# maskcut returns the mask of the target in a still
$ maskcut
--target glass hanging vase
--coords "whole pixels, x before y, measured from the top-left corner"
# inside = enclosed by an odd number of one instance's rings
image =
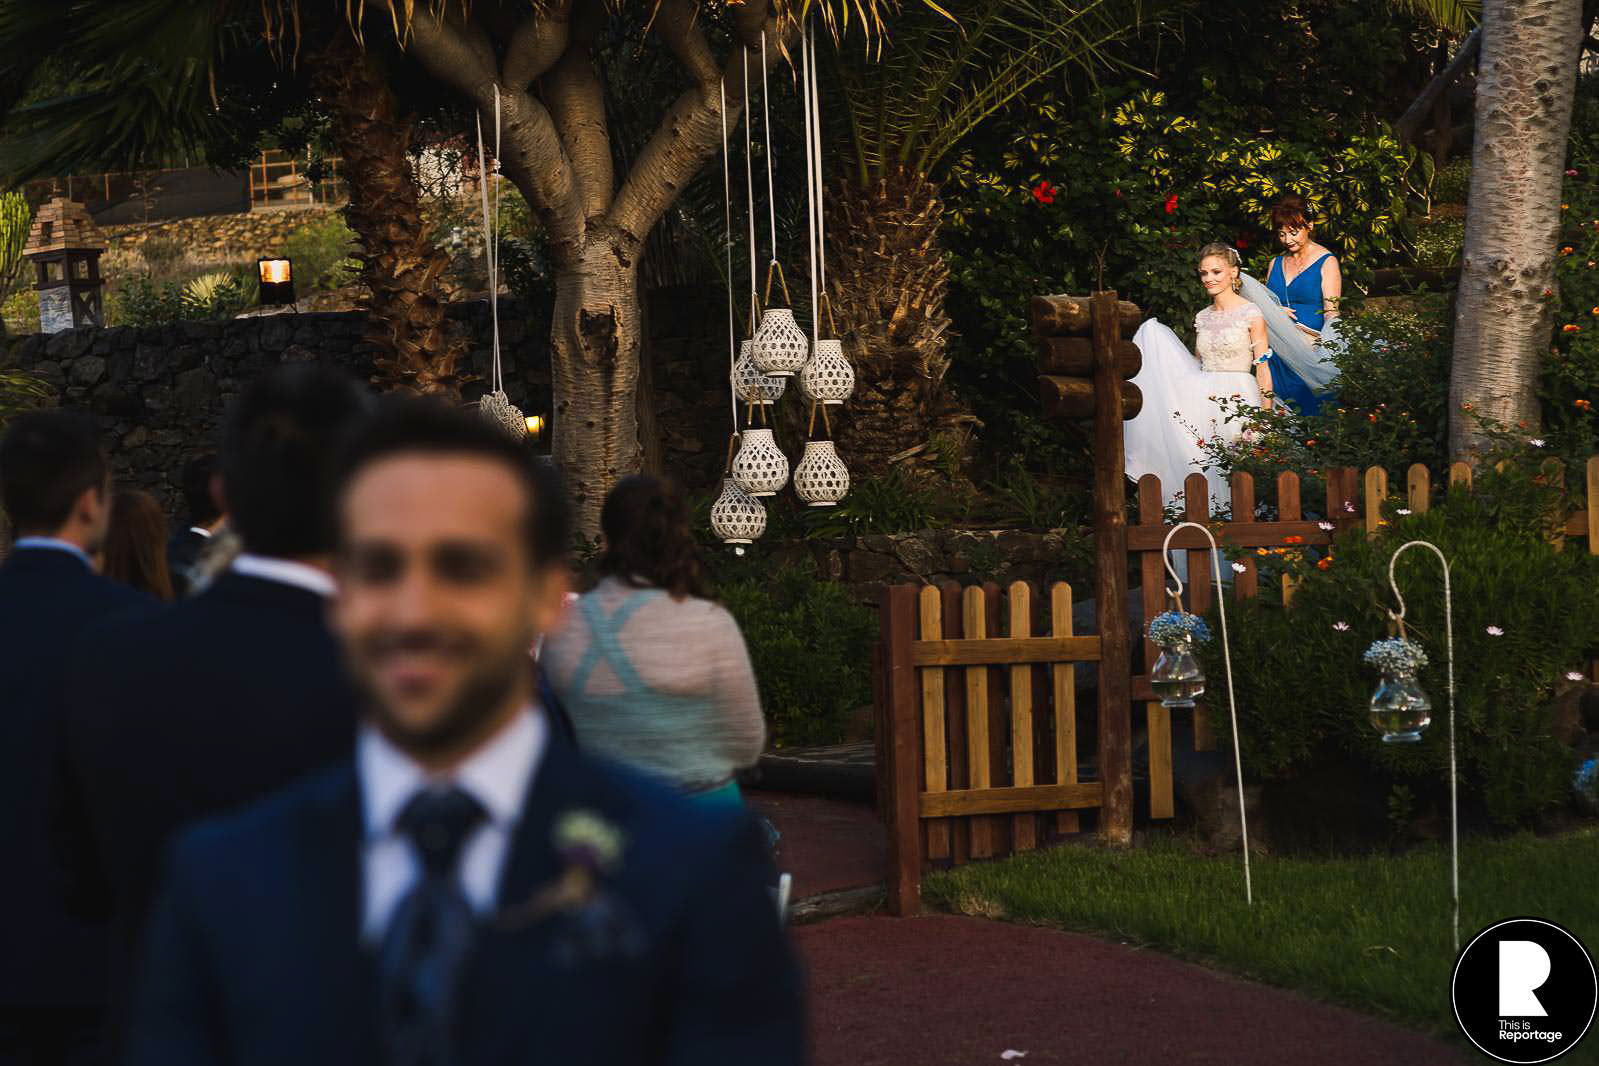
[[[1160,646],[1160,653],[1151,671],[1151,688],[1165,708],[1193,708],[1196,698],[1204,693],[1206,680],[1195,655],[1191,636],[1185,636],[1179,640]]]
[[[1430,723],[1430,700],[1420,686],[1414,673],[1384,673],[1370,702],[1370,719],[1385,743],[1419,742],[1421,733]]]

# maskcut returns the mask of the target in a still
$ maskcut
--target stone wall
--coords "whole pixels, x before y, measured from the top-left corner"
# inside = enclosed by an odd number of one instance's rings
[[[171,240],[180,243],[187,252],[198,257],[215,256],[258,256],[276,249],[290,233],[319,220],[333,208],[314,207],[302,209],[284,209],[202,216],[152,223],[136,223],[101,227],[110,249],[135,251],[151,238]]]
[[[963,585],[991,580],[1005,586],[1014,581],[1030,581],[1041,587],[1060,579],[1084,583],[1084,574],[1075,572],[1074,561],[1086,559],[1085,534],[1069,528],[1049,531],[944,529],[885,535],[865,535],[846,539],[808,540],[772,546],[776,561],[812,559],[821,577],[846,583],[858,600],[875,605],[884,585],[934,583],[952,580]]]
[[[101,417],[114,468],[125,483],[154,492],[174,518],[180,513],[180,470],[189,456],[215,447],[222,412],[243,384],[276,364],[298,361],[327,361],[365,381],[372,373],[371,353],[362,341],[363,317],[358,311],[269,315],[222,322],[179,322],[150,327],[84,329],[0,339],[0,364],[33,372],[57,389],[57,403],[89,410]],[[661,429],[663,467],[694,493],[711,487],[718,476],[727,432],[726,340],[705,340],[706,330],[718,336],[721,319],[706,309],[706,297],[692,291],[657,292],[649,317],[655,373],[655,407]],[[551,414],[551,386],[547,328],[519,300],[500,300],[500,331],[507,393],[528,414]],[[453,324],[469,338],[469,368],[480,379],[463,390],[470,401],[485,391],[490,371],[490,320],[486,301],[467,301],[450,307]]]

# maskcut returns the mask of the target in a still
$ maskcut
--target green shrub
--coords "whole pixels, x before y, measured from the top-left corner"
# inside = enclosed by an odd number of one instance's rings
[[[1545,360],[1540,380],[1542,432],[1553,450],[1568,457],[1599,452],[1599,422],[1595,421],[1599,398],[1599,82],[1587,77],[1580,84],[1563,195],[1562,229],[1554,290],[1545,293],[1556,324],[1550,356]]]
[[[827,538],[905,532],[930,528],[943,524],[940,493],[936,489],[916,482],[897,466],[888,473],[867,478],[851,486],[851,490],[838,505],[808,519],[808,536]]]
[[[356,256],[358,245],[355,235],[339,213],[330,212],[290,233],[276,250],[276,254],[292,260],[297,293],[301,294],[318,290],[333,290],[354,283],[362,267]]]
[[[172,281],[158,283],[147,276],[138,276],[128,280],[110,292],[109,322],[114,325],[147,326],[177,321],[190,317],[182,286]]]
[[[33,213],[21,191],[0,193],[0,305],[7,304],[12,293],[26,282],[29,272],[22,254],[32,222]],[[5,322],[0,320],[0,333],[5,331]]]
[[[845,587],[817,578],[813,567],[793,566],[771,574],[725,583],[720,589],[721,600],[739,622],[752,659],[765,712],[777,746],[828,744],[843,741],[850,712],[871,702],[871,648],[877,632],[874,612],[852,601]]]
[[[999,523],[1034,530],[1075,528],[1082,523],[1085,513],[1085,501],[1082,494],[1067,491],[1030,473],[1018,458],[1007,465],[999,478],[988,486],[988,495]]]
[[[247,308],[254,298],[254,294],[237,274],[226,271],[215,271],[192,279],[183,287],[182,299],[187,318],[231,318]]]
[[[1464,205],[1467,201],[1471,170],[1471,163],[1469,157],[1461,157],[1451,161],[1437,171],[1434,177],[1431,191],[1434,200],[1439,203]]]
[[[40,315],[37,290],[30,287],[18,289],[5,298],[4,304],[0,308],[0,317],[3,317],[5,331],[20,334],[38,333],[40,329]]]
[[[1325,568],[1303,561],[1292,607],[1263,600],[1227,602],[1245,773],[1252,777],[1286,779],[1332,763],[1357,762],[1394,786],[1437,800],[1443,792],[1447,762],[1447,686],[1442,579],[1436,557],[1424,549],[1408,550],[1397,567],[1409,635],[1426,648],[1431,662],[1419,679],[1433,702],[1433,724],[1418,745],[1383,745],[1367,719],[1367,705],[1378,678],[1360,662],[1369,642],[1388,634],[1388,563],[1395,548],[1412,538],[1432,541],[1449,557],[1452,580],[1458,745],[1463,809],[1498,825],[1524,823],[1568,798],[1577,754],[1550,735],[1549,707],[1556,688],[1599,642],[1599,560],[1577,546],[1558,551],[1543,538],[1548,522],[1570,502],[1528,462],[1511,462],[1502,474],[1483,469],[1472,492],[1457,488],[1428,513],[1407,515],[1390,505],[1388,523],[1376,537],[1353,531],[1337,539]],[[1225,709],[1221,642],[1213,640],[1203,651],[1214,707]],[[1212,715],[1227,733],[1226,714]]]

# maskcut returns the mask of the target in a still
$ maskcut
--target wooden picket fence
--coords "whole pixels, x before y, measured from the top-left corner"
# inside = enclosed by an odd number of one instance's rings
[[[1095,810],[1099,818],[1131,816],[1126,737],[1129,696],[1106,702],[1109,677],[1101,677],[1098,714],[1078,716],[1075,663],[1117,658],[1108,648],[1126,628],[1099,624],[1111,639],[1072,633],[1072,588],[1057,582],[1044,598],[1026,583],[961,587],[952,582],[937,586],[894,586],[884,592],[878,717],[879,801],[890,831],[889,905],[896,914],[915,912],[921,872],[933,864],[958,864],[1036,847],[1054,836],[1078,831],[1081,810]],[[1211,522],[1209,485],[1203,475],[1191,474],[1184,483],[1185,519],[1209,527],[1222,546],[1238,549],[1242,571],[1230,574],[1234,595],[1246,599],[1260,594],[1256,548],[1320,548],[1349,527],[1377,530],[1391,495],[1386,470],[1328,469],[1325,498],[1305,506],[1298,475],[1285,472],[1276,478],[1277,519],[1257,521],[1255,479],[1244,472],[1231,478],[1231,520]],[[1130,702],[1145,706],[1150,816],[1164,819],[1174,815],[1171,712],[1155,699],[1147,674],[1158,652],[1146,639],[1141,671],[1130,678]],[[1167,535],[1162,486],[1152,474],[1138,482],[1138,522],[1126,528],[1125,551],[1137,557],[1146,620],[1164,608],[1165,575],[1161,552]],[[1175,533],[1171,548],[1187,552],[1186,606],[1198,614],[1211,609],[1214,593],[1209,542],[1195,529]],[[1582,502],[1553,533],[1553,539],[1586,538],[1588,551],[1599,555],[1599,455],[1583,466]],[[1427,512],[1434,496],[1431,472],[1419,463],[1409,467],[1400,497],[1411,512]],[[1098,770],[1091,781],[1080,776],[1084,724],[1093,726]],[[1214,749],[1214,732],[1202,703],[1193,713],[1195,748]],[[1447,471],[1448,485],[1472,485],[1472,467],[1457,462]],[[1293,602],[1293,578],[1281,577],[1283,602]],[[1557,464],[1547,464],[1546,477],[1564,478]]]
[[[1047,619],[1043,600],[1029,583],[1014,582],[1003,593],[995,583],[964,587],[948,582],[938,586],[895,586],[885,590],[883,602],[883,690],[878,697],[879,735],[892,740],[879,748],[880,799],[891,833],[890,907],[897,914],[914,913],[919,877],[926,864],[960,863],[1030,849],[1056,835],[1079,831],[1079,810],[1102,807],[1106,791],[1102,780],[1081,781],[1075,663],[1100,659],[1101,638],[1072,633],[1073,589],[1063,581],[1049,587]],[[1100,724],[1095,736],[1102,745],[1109,732]]]
[[[1253,476],[1240,472],[1231,477],[1231,514],[1243,517],[1211,525],[1209,484],[1201,474],[1191,474],[1184,482],[1184,520],[1209,526],[1222,546],[1245,550],[1238,560],[1244,569],[1231,575],[1234,595],[1250,599],[1259,593],[1257,558],[1252,549],[1323,547],[1352,525],[1374,532],[1383,521],[1383,505],[1392,496],[1386,469],[1371,467],[1362,472],[1355,468],[1336,468],[1326,471],[1326,495],[1317,520],[1304,519],[1298,475],[1287,471],[1277,477],[1277,521],[1255,521],[1256,489]],[[1163,508],[1164,493],[1158,478],[1148,474],[1138,482],[1139,523],[1128,529],[1128,551],[1138,559],[1145,619],[1164,609],[1165,574],[1161,551],[1171,527],[1165,524]],[[1132,699],[1145,705],[1149,760],[1150,814],[1157,819],[1174,815],[1171,712],[1155,700],[1147,675],[1159,652],[1146,638],[1143,643],[1143,672],[1132,678]],[[1187,608],[1202,615],[1213,605],[1214,583],[1208,542],[1198,531],[1185,528],[1172,537],[1172,549],[1187,549]],[[1555,539],[1586,537],[1590,553],[1599,552],[1599,455],[1584,464],[1583,506],[1573,511],[1554,534]],[[1432,473],[1420,463],[1409,466],[1402,495],[1405,507],[1417,514],[1428,511],[1433,497]],[[1196,750],[1214,750],[1216,739],[1203,703],[1194,709],[1194,741]],[[1472,486],[1473,472],[1470,465],[1456,461],[1448,470],[1448,485]],[[1280,579],[1283,602],[1293,601],[1293,578],[1285,573]],[[1545,466],[1546,475],[1555,480],[1566,476],[1557,462]]]

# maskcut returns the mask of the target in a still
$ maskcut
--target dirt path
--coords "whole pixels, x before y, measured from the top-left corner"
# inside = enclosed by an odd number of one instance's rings
[[[1087,1066],[1172,1066],[1192,1064],[1227,1066],[1424,1066],[1467,1063],[1464,1051],[1379,1020],[1160,955],[1086,936],[965,917],[934,916],[911,919],[868,917],[841,918],[795,929],[796,941],[809,969],[814,1066],[950,1066],[1072,1064]]]

